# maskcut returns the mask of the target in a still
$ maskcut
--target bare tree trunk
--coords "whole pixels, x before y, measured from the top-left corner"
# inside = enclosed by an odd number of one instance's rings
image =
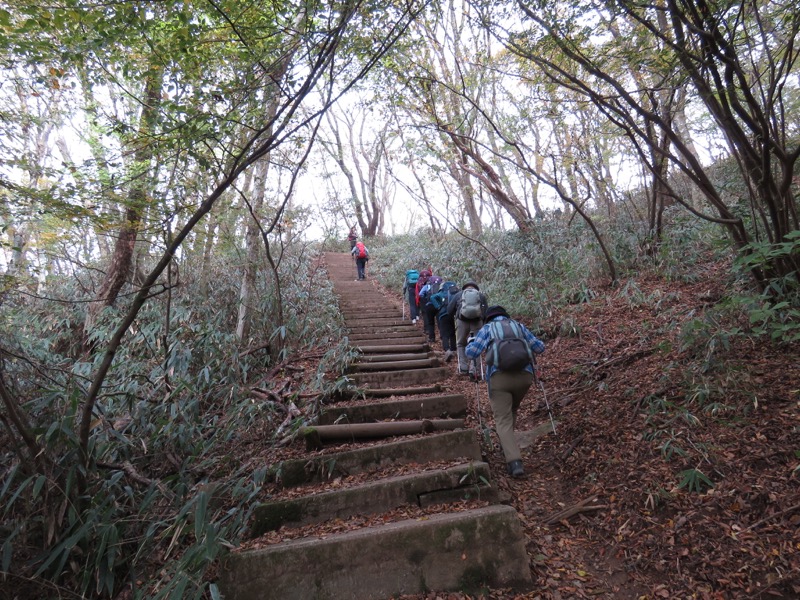
[[[245,342],[250,336],[251,315],[253,298],[255,294],[255,284],[261,246],[261,236],[256,218],[260,218],[263,207],[266,183],[270,162],[270,156],[266,155],[256,163],[252,179],[252,187],[246,183],[243,189],[246,195],[252,189],[250,208],[255,216],[248,219],[246,238],[246,254],[243,277],[240,289],[236,334],[240,342]]]
[[[216,231],[219,223],[214,217],[212,212],[208,219],[205,228],[205,235],[202,246],[202,259],[200,293],[202,298],[207,299],[209,295],[209,287],[211,276],[211,258],[215,240]]]
[[[479,180],[497,202],[508,214],[513,220],[520,231],[528,231],[531,226],[531,218],[526,208],[514,195],[510,188],[505,187],[502,179],[493,168],[481,155],[471,140],[467,140],[453,133],[447,131],[454,145],[461,151],[464,156],[469,156],[478,167],[474,169],[464,160],[462,168]]]
[[[141,170],[131,184],[126,202],[124,221],[116,241],[105,278],[97,294],[97,299],[89,305],[84,326],[84,335],[88,336],[95,324],[98,316],[103,308],[114,304],[130,272],[137,235],[148,199],[149,189],[149,168],[153,155],[152,148],[149,139],[153,133],[161,98],[161,69],[150,69],[145,84],[145,96],[140,121],[139,133],[132,168],[136,171]]]
[[[479,214],[476,207],[475,196],[475,190],[470,179],[470,175],[467,167],[467,157],[459,152],[459,159],[454,163],[448,163],[448,169],[451,175],[456,182],[462,197],[463,206],[469,221],[469,225],[472,235],[478,236],[482,233],[483,229]]]

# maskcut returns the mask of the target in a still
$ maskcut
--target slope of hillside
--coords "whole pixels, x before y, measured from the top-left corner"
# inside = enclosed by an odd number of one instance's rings
[[[554,317],[546,334],[548,349],[540,362],[545,391],[532,389],[521,417],[520,430],[548,421],[545,395],[558,425],[556,434],[541,438],[525,451],[528,476],[523,481],[503,480],[512,502],[524,519],[537,589],[525,598],[800,598],[800,354],[798,347],[771,347],[724,334],[736,324],[720,323],[705,331],[699,324],[714,321],[710,311],[721,296],[720,274],[711,270],[701,282],[689,284],[644,276],[585,304],[573,306]],[[500,478],[503,466],[495,443],[493,465]]]

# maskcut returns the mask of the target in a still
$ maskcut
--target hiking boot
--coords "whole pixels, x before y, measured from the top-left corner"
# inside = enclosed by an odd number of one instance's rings
[[[471,373],[467,370],[460,370],[459,373],[460,376],[469,376],[470,374]]]
[[[508,473],[514,478],[519,478],[524,476],[523,464],[521,460],[515,460],[508,463]]]
[[[453,358],[454,354],[452,350],[447,350],[445,353],[444,358],[444,362],[449,363]]]

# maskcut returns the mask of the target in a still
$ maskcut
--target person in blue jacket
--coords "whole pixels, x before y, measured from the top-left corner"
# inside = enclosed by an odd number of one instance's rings
[[[520,449],[514,434],[514,429],[518,408],[534,380],[534,365],[531,361],[518,370],[503,370],[491,362],[487,353],[485,378],[488,384],[489,400],[495,420],[495,427],[508,468],[509,475],[516,478],[524,476],[524,472]],[[503,306],[495,305],[488,307],[485,317],[485,323],[466,347],[465,352],[468,359],[477,359],[485,352],[493,350],[491,345],[498,341],[498,331],[504,331],[501,321],[507,320],[519,339],[524,340],[530,350],[528,357],[544,352],[545,344],[537,338],[522,324],[511,319]],[[500,326],[493,325],[496,320]]]

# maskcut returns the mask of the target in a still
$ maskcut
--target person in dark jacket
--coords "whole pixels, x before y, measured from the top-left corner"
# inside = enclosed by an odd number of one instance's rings
[[[518,408],[534,380],[534,366],[532,362],[516,370],[502,370],[487,359],[485,377],[488,383],[489,398],[495,421],[495,427],[508,467],[509,474],[515,478],[524,476],[524,472],[520,449],[514,433]],[[522,323],[512,320],[502,306],[496,305],[488,308],[485,315],[485,324],[466,347],[466,357],[475,360],[498,340],[498,328],[494,322],[509,321],[509,331],[516,332],[518,338],[524,340],[530,350],[530,356],[544,352],[545,344],[533,335]],[[505,340],[502,325],[499,329],[499,337]]]
[[[423,322],[423,328],[428,338],[429,344],[434,344],[436,340],[437,318],[438,309],[431,302],[431,296],[438,292],[438,289],[442,282],[442,278],[431,273],[427,278],[424,286],[419,290],[419,310],[422,316]]]
[[[416,285],[419,275],[417,274],[417,279],[409,281],[408,271],[404,281],[402,291],[404,297],[409,307],[409,317],[413,325],[417,323],[419,316],[419,311],[417,306]],[[417,273],[416,269],[409,272]]]
[[[418,310],[418,314],[421,314],[421,308],[419,294],[423,287],[427,284],[428,280],[432,275],[432,271],[429,269],[423,269],[420,273],[420,275],[414,287],[414,291],[415,303]]]
[[[482,326],[488,303],[486,295],[481,292],[478,284],[471,280],[463,284],[462,288],[449,299],[447,312],[454,319],[456,332],[456,340],[459,374],[479,379],[480,375],[476,370],[474,361],[468,361],[465,352],[469,336],[476,333]]]
[[[349,233],[347,238],[350,245],[351,251],[352,253],[352,250],[356,244],[356,243],[358,239],[356,232],[356,227],[352,226]]]
[[[443,349],[445,353],[444,358],[445,362],[450,362],[457,352],[455,322],[453,317],[448,312],[449,301],[459,290],[457,284],[454,284],[446,290],[438,292],[442,297],[441,305],[437,312],[436,317]],[[449,283],[453,282],[446,282],[443,287]]]

